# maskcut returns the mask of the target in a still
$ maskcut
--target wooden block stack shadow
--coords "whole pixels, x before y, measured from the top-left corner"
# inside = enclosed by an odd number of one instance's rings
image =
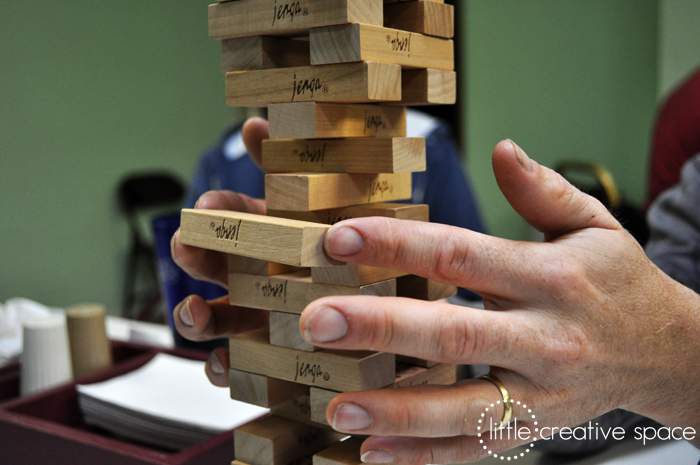
[[[321,464],[360,464],[360,439],[339,442],[344,436],[329,428],[325,408],[338,392],[399,388],[422,384],[450,384],[455,382],[455,367],[386,353],[319,350],[300,337],[299,315],[312,300],[329,295],[403,296],[434,301],[454,294],[457,289],[393,270],[345,264],[329,258],[323,251],[323,238],[330,225],[352,217],[379,216],[408,220],[428,221],[428,206],[388,203],[411,198],[411,172],[426,170],[425,140],[406,136],[406,105],[453,104],[456,98],[453,46],[454,8],[440,0],[308,0],[289,2],[274,0],[232,0],[209,5],[209,36],[222,41],[222,68],[226,75],[226,100],[232,106],[268,106],[271,139],[263,141],[263,168],[269,173],[264,181],[268,216],[232,212],[182,210],[181,242],[229,254],[229,300],[234,305],[270,310],[270,327],[230,338],[231,398],[270,408],[271,416],[236,429],[234,436],[236,463],[252,465],[287,465],[300,460]]]

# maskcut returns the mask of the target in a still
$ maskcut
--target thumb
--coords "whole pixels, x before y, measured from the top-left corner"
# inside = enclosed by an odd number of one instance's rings
[[[242,137],[247,150],[252,159],[258,166],[262,166],[262,141],[269,138],[269,122],[263,118],[257,117],[251,117],[244,124],[241,131]]]
[[[622,229],[621,225],[599,201],[577,189],[556,172],[531,160],[520,147],[509,139],[498,143],[494,150],[492,160],[494,173],[500,189],[513,208],[534,227],[545,234],[545,239],[549,240],[574,231],[587,228]]]

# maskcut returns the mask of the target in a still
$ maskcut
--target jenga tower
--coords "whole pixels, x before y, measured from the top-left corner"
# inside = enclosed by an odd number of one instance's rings
[[[180,236],[182,243],[229,253],[229,299],[233,305],[270,310],[270,327],[231,338],[231,398],[269,408],[273,414],[234,431],[236,463],[255,465],[286,465],[304,459],[317,465],[360,464],[360,438],[338,442],[343,436],[328,427],[325,408],[338,392],[403,387],[421,384],[452,384],[455,380],[455,367],[384,353],[319,350],[304,341],[299,331],[299,315],[312,300],[329,295],[403,296],[434,301],[454,294],[456,288],[388,269],[342,264],[331,259],[323,252],[323,238],[331,224],[344,219],[369,216],[428,221],[428,206],[384,203],[411,198],[411,172],[426,170],[425,140],[406,137],[406,105],[454,104],[456,93],[453,47],[454,9],[440,0],[306,0],[290,2],[281,0],[235,0],[209,5],[209,36],[222,40],[222,64],[226,77],[226,102],[233,106],[268,106],[271,139],[263,141],[263,167],[268,173],[265,182],[268,216],[232,212],[183,210]]]

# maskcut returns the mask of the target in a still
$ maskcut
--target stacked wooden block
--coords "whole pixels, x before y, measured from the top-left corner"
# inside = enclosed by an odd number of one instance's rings
[[[441,1],[311,0],[289,2],[274,0],[235,0],[209,5],[210,37],[222,40],[222,65],[226,75],[227,104],[235,106],[268,106],[271,139],[263,141],[263,168],[269,173],[264,181],[268,216],[218,211],[182,210],[181,242],[229,254],[229,300],[234,305],[270,310],[270,327],[231,338],[231,394],[234,399],[271,408],[271,416],[237,429],[234,435],[236,462],[254,465],[284,465],[313,456],[313,464],[360,464],[359,438],[338,442],[343,436],[328,427],[325,408],[338,392],[404,387],[421,384],[452,384],[455,380],[455,367],[383,353],[318,350],[300,337],[299,313],[316,298],[333,295],[405,296],[433,301],[454,294],[456,288],[388,269],[340,263],[325,255],[322,241],[331,224],[344,219],[369,216],[428,221],[427,205],[385,203],[411,198],[411,172],[426,170],[425,140],[406,137],[406,105],[449,104],[455,101],[456,85],[453,54],[453,8]]]

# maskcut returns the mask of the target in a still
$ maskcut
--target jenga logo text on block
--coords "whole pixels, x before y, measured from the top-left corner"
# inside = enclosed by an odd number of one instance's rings
[[[324,166],[326,147],[326,143],[324,143],[320,146],[312,146],[311,144],[307,144],[304,150],[293,149],[293,153],[299,157],[299,161],[303,164],[308,163],[313,163],[318,164],[319,162],[322,167]]]
[[[368,201],[372,202],[371,201],[376,198],[382,198],[385,193],[389,193],[393,192],[393,187],[391,183],[385,179],[381,181],[372,181],[370,184],[369,194]]]
[[[234,247],[237,247],[240,231],[242,220],[239,220],[237,224],[226,224],[226,219],[223,219],[221,224],[217,226],[215,222],[210,222],[210,229],[214,232],[217,239],[221,239],[228,240],[236,242],[235,243]]]
[[[365,122],[364,133],[371,132],[376,133],[380,129],[386,129],[386,124],[383,120],[382,115],[378,114],[368,114],[366,111],[365,116]]]
[[[261,292],[262,296],[266,298],[281,299],[286,304],[287,287],[288,281],[286,280],[276,283],[269,280],[266,282],[261,282],[259,281],[255,283],[255,287]]]
[[[296,370],[294,382],[301,378],[311,378],[311,382],[313,385],[316,381],[316,379],[322,377],[323,380],[328,381],[330,380],[330,375],[328,372],[324,372],[320,364],[313,364],[299,361],[299,357],[297,355],[296,360]]]
[[[277,4],[277,0],[275,0],[272,24],[273,26],[279,21],[289,20],[290,23],[293,23],[295,17],[299,15],[308,16],[309,12],[309,9],[301,6],[301,1]]]
[[[294,74],[293,83],[292,103],[296,98],[297,96],[306,97],[309,99],[313,99],[316,92],[321,91],[324,93],[328,93],[329,89],[328,85],[323,84],[319,78],[303,79],[296,80],[298,75]]]
[[[387,41],[391,46],[392,51],[399,52],[407,52],[410,57],[411,47],[411,41],[412,35],[409,33],[408,35],[402,34],[397,30],[394,36],[394,33],[386,35]]]

